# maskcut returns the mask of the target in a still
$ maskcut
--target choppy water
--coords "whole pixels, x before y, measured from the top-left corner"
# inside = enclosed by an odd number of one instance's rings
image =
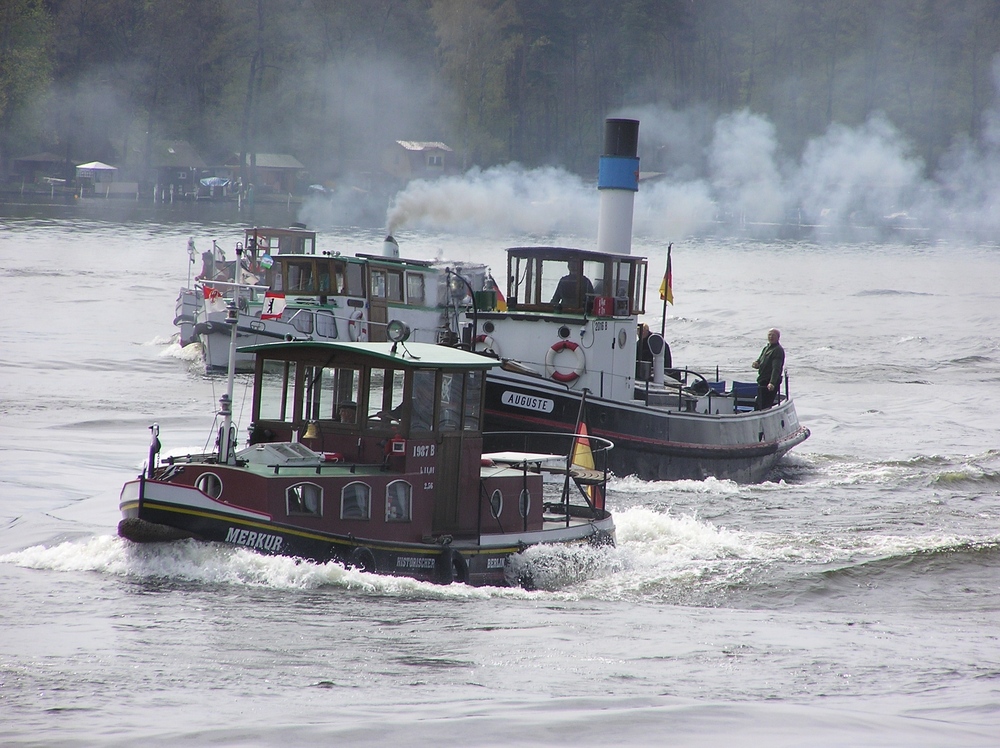
[[[746,379],[769,326],[780,326],[800,418],[814,433],[766,484],[616,480],[607,498],[618,523],[618,548],[578,551],[531,549],[540,591],[445,588],[194,543],[138,548],[116,538],[117,491],[144,461],[150,422],[157,420],[165,448],[205,444],[223,382],[203,376],[197,358],[171,341],[174,297],[187,278],[186,241],[232,247],[240,228],[202,222],[115,222],[36,213],[0,219],[0,285],[4,311],[0,355],[0,741],[19,744],[420,745],[817,745],[924,746],[1000,744],[1000,387],[1000,249],[980,244],[823,244],[706,240],[675,243],[673,256],[676,305],[668,310],[667,333],[675,360],[720,370],[724,379]],[[403,255],[503,262],[502,247],[525,239],[399,233]],[[380,232],[349,230],[321,235],[323,249],[378,251]],[[650,295],[654,299],[666,243],[638,240],[636,250],[652,257]]]

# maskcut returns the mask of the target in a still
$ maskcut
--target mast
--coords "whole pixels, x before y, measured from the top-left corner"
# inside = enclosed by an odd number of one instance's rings
[[[223,420],[218,439],[218,459],[220,464],[230,464],[234,462],[235,456],[235,434],[232,422],[232,404],[234,389],[239,309],[239,303],[241,292],[241,265],[244,249],[242,244],[238,242],[235,249],[236,257],[234,273],[234,291],[233,298],[227,310],[227,316],[226,323],[231,326],[231,333],[227,377],[227,392],[220,397],[220,409],[219,414]]]

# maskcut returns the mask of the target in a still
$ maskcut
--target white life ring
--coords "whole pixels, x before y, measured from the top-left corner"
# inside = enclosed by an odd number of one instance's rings
[[[476,338],[475,350],[478,352],[490,353],[496,356],[498,359],[502,357],[501,351],[497,342],[492,336],[485,334],[479,334]]]
[[[546,376],[556,381],[567,384],[574,381],[580,377],[584,371],[586,362],[583,350],[577,343],[567,340],[559,340],[550,347],[545,357]],[[557,370],[555,364],[556,355],[564,350],[570,350],[575,355],[575,365],[570,373],[564,373]]]
[[[350,317],[348,329],[350,340],[354,342],[368,342],[368,328],[367,323],[361,310],[355,310]]]

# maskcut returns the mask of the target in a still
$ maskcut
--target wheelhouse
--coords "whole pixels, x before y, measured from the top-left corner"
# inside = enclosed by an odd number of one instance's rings
[[[647,265],[646,258],[557,247],[519,247],[508,249],[508,272],[507,301],[509,309],[534,312],[598,313],[602,316],[625,316],[641,314],[645,311],[645,296]]]

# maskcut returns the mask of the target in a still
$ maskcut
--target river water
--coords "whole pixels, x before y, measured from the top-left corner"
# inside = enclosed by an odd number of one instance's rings
[[[747,379],[769,326],[780,327],[798,414],[813,436],[786,458],[768,483],[614,481],[607,497],[618,526],[618,547],[573,552],[533,549],[539,591],[435,586],[191,542],[140,548],[115,537],[118,491],[145,460],[150,423],[159,422],[164,449],[205,445],[224,381],[205,375],[195,352],[173,342],[173,299],[198,268],[187,263],[187,238],[206,250],[215,238],[228,252],[243,232],[231,219],[167,210],[115,221],[80,207],[8,209],[0,220],[0,284],[4,314],[0,350],[0,742],[24,745],[400,745],[983,746],[1000,744],[1000,462],[996,427],[1000,404],[1000,248],[970,241],[883,243],[699,239],[676,242],[672,251],[676,304],[667,311],[666,334],[676,363],[720,369],[721,379]],[[503,247],[539,238],[399,231],[403,256],[486,261],[502,276]],[[341,229],[321,232],[321,250],[379,252],[380,230]],[[661,325],[656,293],[667,241],[638,238],[634,251],[651,257],[649,325]],[[545,242],[593,246],[571,235],[544,238]],[[250,407],[236,395],[237,416]]]

